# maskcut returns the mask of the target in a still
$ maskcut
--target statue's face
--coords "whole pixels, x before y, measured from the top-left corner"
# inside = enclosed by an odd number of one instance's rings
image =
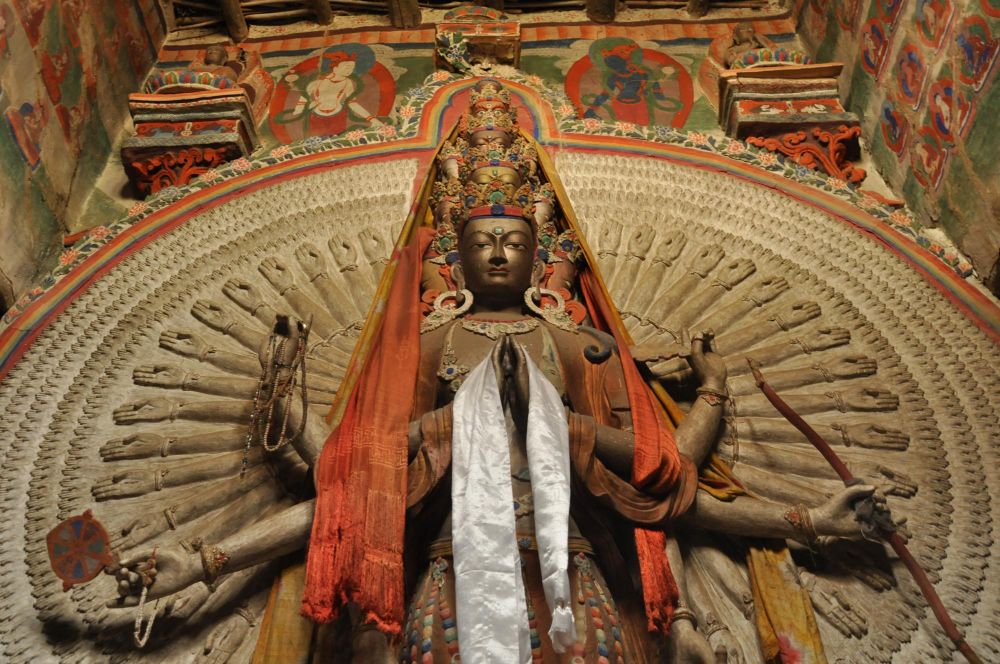
[[[737,27],[735,34],[736,37],[735,42],[739,44],[749,43],[753,41],[755,37],[755,30],[753,26],[744,24]]]
[[[337,63],[333,69],[335,75],[340,78],[346,78],[353,74],[356,68],[356,61],[346,60]]]
[[[476,147],[484,145],[491,142],[498,142],[506,148],[509,148],[513,140],[513,136],[508,132],[501,130],[483,130],[472,132],[469,137],[471,145]]]
[[[470,181],[476,184],[486,184],[497,179],[505,184],[511,184],[518,188],[522,184],[520,176],[516,170],[512,168],[503,166],[489,166],[477,169],[471,174]]]
[[[466,287],[477,300],[506,304],[518,302],[531,284],[535,253],[535,241],[528,221],[506,218],[481,218],[469,222],[464,231],[459,246],[459,254]]]
[[[228,55],[226,50],[224,47],[217,45],[208,46],[205,53],[204,62],[210,65],[222,65],[227,61]]]

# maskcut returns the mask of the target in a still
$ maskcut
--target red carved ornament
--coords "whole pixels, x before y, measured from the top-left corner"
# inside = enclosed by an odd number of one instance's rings
[[[172,150],[131,162],[132,169],[135,174],[134,183],[143,194],[154,194],[166,187],[184,185],[208,170],[238,156],[238,150],[226,148],[191,147],[184,149]]]
[[[847,159],[848,143],[857,139],[861,132],[861,127],[841,125],[835,132],[828,131],[820,127],[815,127],[809,132],[803,130],[787,133],[778,137],[747,137],[746,142],[786,156],[802,166],[824,172],[852,184],[859,184],[864,180],[867,174],[865,170],[854,165]]]

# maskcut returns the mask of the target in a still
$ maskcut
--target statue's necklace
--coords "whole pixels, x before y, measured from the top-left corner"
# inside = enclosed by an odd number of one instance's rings
[[[526,334],[538,328],[540,322],[535,318],[529,317],[524,319],[514,320],[484,320],[472,318],[464,318],[461,326],[466,330],[495,340],[504,335]]]

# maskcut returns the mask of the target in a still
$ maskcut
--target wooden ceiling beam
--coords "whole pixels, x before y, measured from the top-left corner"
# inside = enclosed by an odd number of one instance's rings
[[[159,0],[158,5],[165,24],[166,31],[168,34],[177,28],[175,13],[172,0]]]
[[[393,26],[397,28],[411,28],[419,26],[422,20],[421,11],[416,0],[386,0],[388,5],[389,15],[390,20]]]
[[[237,44],[241,42],[247,37],[249,30],[239,0],[219,0],[228,32],[233,42]]]
[[[307,0],[307,3],[315,14],[317,23],[321,25],[330,25],[333,21],[333,15],[331,7],[328,0]]]
[[[597,23],[610,23],[615,19],[616,11],[616,0],[586,0],[586,12],[589,19]]]

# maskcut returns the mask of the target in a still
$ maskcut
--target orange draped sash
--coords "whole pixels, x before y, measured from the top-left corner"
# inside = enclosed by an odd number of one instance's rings
[[[596,327],[614,334],[619,349],[632,418],[635,443],[631,483],[637,488],[652,495],[664,495],[674,489],[679,483],[682,465],[673,435],[662,408],[643,378],[630,355],[628,345],[621,330],[615,323],[609,304],[602,295],[594,276],[589,270],[583,270],[580,275],[581,289]],[[635,537],[648,629],[664,634],[668,632],[674,608],[678,600],[679,592],[666,555],[666,537],[664,532],[635,527]]]
[[[403,621],[404,599],[403,548],[406,511],[407,479],[407,432],[413,406],[419,362],[420,281],[423,256],[433,235],[432,229],[420,228],[409,243],[393,257],[398,263],[384,308],[383,319],[340,422],[327,440],[315,470],[317,497],[307,561],[305,590],[302,603],[303,614],[318,622],[331,622],[347,602],[356,602],[367,621],[386,633],[399,633]]]

